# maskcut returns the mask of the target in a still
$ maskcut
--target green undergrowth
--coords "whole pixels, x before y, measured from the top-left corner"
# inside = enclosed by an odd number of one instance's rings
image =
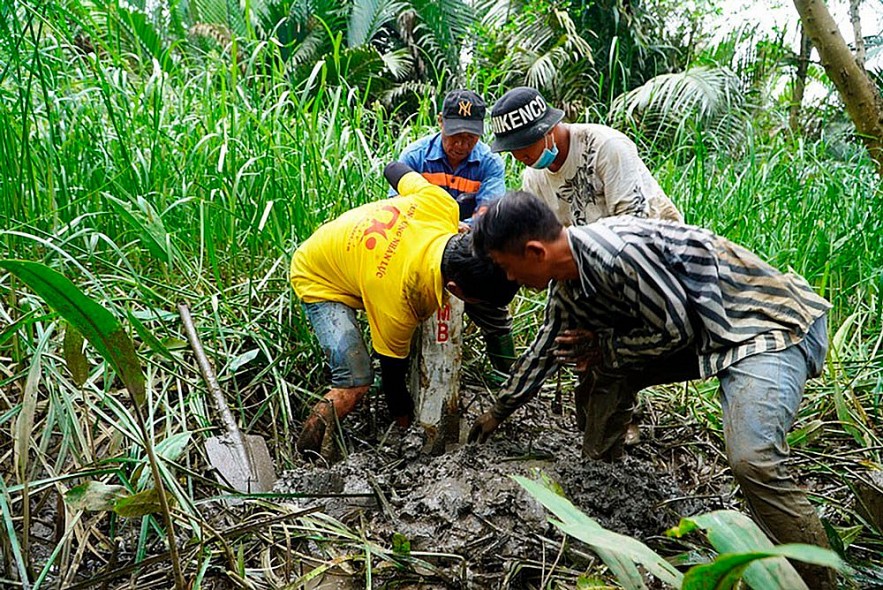
[[[363,101],[361,89],[327,84],[321,68],[303,86],[291,86],[271,44],[259,45],[244,63],[231,64],[227,54],[206,52],[164,63],[97,44],[92,54],[78,49],[76,38],[97,25],[78,15],[48,21],[35,14],[30,19],[9,16],[3,25],[11,32],[0,45],[0,257],[41,262],[59,271],[128,326],[146,370],[147,427],[176,477],[167,474],[181,525],[196,539],[210,534],[200,525],[198,501],[208,486],[197,433],[213,424],[198,375],[188,363],[175,308],[178,301],[188,300],[225,391],[244,429],[267,436],[280,471],[291,464],[296,425],[325,384],[320,355],[288,285],[287,268],[293,248],[323,222],[359,204],[387,196],[381,170],[410,141],[435,128],[429,104],[412,116]],[[866,157],[858,150],[845,161],[824,143],[756,129],[743,145],[725,150],[697,137],[672,153],[648,153],[653,170],[689,222],[708,227],[754,250],[777,267],[802,274],[834,304],[829,323],[832,344],[826,376],[809,385],[793,442],[799,464],[820,481],[835,482],[837,495],[814,498],[834,530],[842,534],[845,555],[861,562],[883,548],[883,535],[859,512],[850,491],[869,469],[880,465],[881,382],[879,297],[883,253],[878,182]],[[137,426],[129,407],[113,395],[118,388],[109,369],[89,349],[85,380],[77,386],[63,357],[64,323],[11,275],[0,272],[0,457],[12,450],[16,419],[34,398],[34,431],[24,449],[33,456],[25,474],[3,468],[0,501],[4,532],[22,528],[21,499],[27,481],[39,505],[85,472],[102,475],[135,490],[146,485],[144,452],[135,442]],[[717,449],[723,449],[714,383],[651,390],[644,401],[663,420],[699,425]],[[523,350],[541,322],[542,294],[522,291],[513,305],[517,344]],[[467,329],[465,375],[493,392],[477,334]],[[148,555],[162,525],[148,517],[138,531],[137,553]],[[69,566],[76,557],[76,535],[67,532],[52,559]],[[0,543],[1,554],[19,562],[22,548]],[[520,168],[508,159],[509,185],[517,188]]]

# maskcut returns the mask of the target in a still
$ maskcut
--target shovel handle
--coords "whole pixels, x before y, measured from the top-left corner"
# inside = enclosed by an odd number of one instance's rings
[[[233,415],[227,405],[213,369],[206,355],[196,330],[187,304],[183,302],[178,304],[178,309],[186,335],[195,355],[199,369],[207,385],[216,410],[220,416],[228,433],[237,445],[244,450],[244,439]]]

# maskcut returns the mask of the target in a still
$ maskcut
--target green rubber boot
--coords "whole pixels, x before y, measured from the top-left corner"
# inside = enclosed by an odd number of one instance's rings
[[[513,338],[510,332],[502,334],[493,335],[484,334],[486,345],[487,354],[493,368],[497,371],[502,373],[509,374],[516,358]]]

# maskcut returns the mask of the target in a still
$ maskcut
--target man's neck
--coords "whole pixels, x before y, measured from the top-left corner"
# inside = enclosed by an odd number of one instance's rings
[[[466,160],[466,158],[455,160],[450,156],[446,152],[446,159],[452,171],[456,171],[456,170],[461,163]]]
[[[568,157],[570,144],[570,133],[569,126],[564,123],[558,123],[553,131],[555,143],[558,149],[558,154],[548,169],[553,172],[560,170]]]
[[[569,236],[566,229],[562,228],[561,232],[556,240],[549,245],[549,262],[553,270],[553,277],[557,280],[573,280],[579,278],[579,270],[572,252],[569,241]]]

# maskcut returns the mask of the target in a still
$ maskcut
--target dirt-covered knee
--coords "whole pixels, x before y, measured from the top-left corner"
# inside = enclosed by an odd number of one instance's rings
[[[767,453],[746,451],[744,452],[729,453],[730,467],[734,477],[744,489],[745,485],[757,484],[766,484],[778,477],[778,471],[776,463],[770,460]]]

